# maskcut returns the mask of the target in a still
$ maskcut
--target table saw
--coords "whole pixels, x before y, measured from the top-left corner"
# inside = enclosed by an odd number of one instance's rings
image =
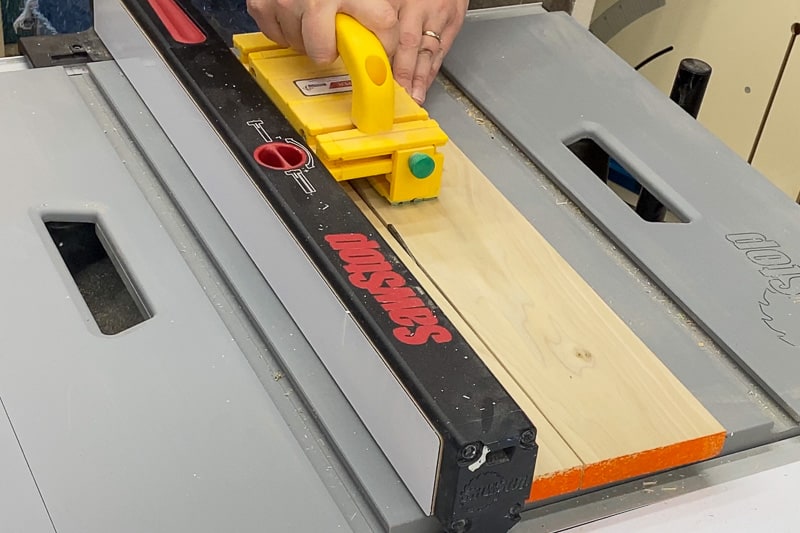
[[[370,193],[346,194],[267,98],[235,55],[189,5],[165,17],[148,1],[96,1],[93,32],[22,43],[26,56],[0,62],[1,161],[6,169],[0,238],[8,251],[2,268],[5,293],[0,364],[1,531],[522,531],[706,528],[772,522],[771,530],[792,529],[785,505],[800,456],[797,300],[800,288],[798,207],[568,17],[534,5],[474,11],[469,17],[425,104],[427,111],[516,214],[555,250],[664,369],[654,386],[673,379],[724,431],[724,445],[702,456],[675,457],[672,447],[658,457],[665,468],[636,469],[632,458],[618,478],[591,477],[588,460],[568,487],[535,493],[548,451],[542,442],[547,426],[569,441],[550,407],[540,419],[479,352],[460,324],[470,318],[432,271],[398,221],[382,227],[359,209]],[[568,148],[588,138],[632,173],[670,211],[670,223],[644,222]],[[111,283],[135,320],[122,324],[98,316],[96,301]],[[302,155],[290,169],[265,165],[257,151],[276,142]],[[375,264],[411,298],[391,300],[361,277]],[[79,279],[94,254],[109,265],[88,289]],[[598,354],[578,350],[576,378],[592,371]],[[385,219],[409,206],[388,206],[373,213]],[[174,20],[189,16],[189,32]]]

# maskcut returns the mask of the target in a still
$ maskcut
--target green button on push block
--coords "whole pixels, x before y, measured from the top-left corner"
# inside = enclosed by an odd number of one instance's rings
[[[423,153],[413,153],[408,161],[409,168],[413,176],[419,179],[424,179],[430,176],[435,171],[435,160],[430,156]]]

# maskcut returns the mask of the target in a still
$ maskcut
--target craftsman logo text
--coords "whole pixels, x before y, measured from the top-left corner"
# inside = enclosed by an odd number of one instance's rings
[[[317,96],[348,92],[352,91],[352,81],[348,75],[338,75],[318,78],[297,80],[294,82],[297,88],[306,96]]]
[[[530,476],[519,476],[507,479],[496,472],[487,472],[475,477],[460,491],[458,501],[461,507],[470,513],[478,512],[490,506],[499,500],[503,496],[521,491],[527,496],[531,483]]]
[[[368,291],[397,326],[393,330],[394,337],[402,343],[410,345],[421,345],[431,340],[440,344],[452,341],[452,334],[440,324],[433,311],[423,301],[418,293],[407,285],[406,279],[395,271],[380,250],[377,242],[360,233],[326,235],[325,239],[338,254],[343,262],[345,271],[349,274],[348,279],[353,286]]]
[[[781,248],[780,244],[759,233],[737,233],[726,235],[726,239],[746,255],[748,260],[759,268],[759,272],[765,279],[767,286],[759,303],[764,324],[775,332],[782,341],[792,346],[800,347],[800,265],[796,264]]]

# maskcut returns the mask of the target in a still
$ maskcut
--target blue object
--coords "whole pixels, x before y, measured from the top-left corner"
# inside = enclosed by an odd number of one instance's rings
[[[92,25],[92,13],[91,0],[0,0],[3,10],[3,26],[6,42],[13,43],[23,36],[73,33],[89,29]],[[191,0],[191,3],[226,41],[231,44],[233,34],[258,31],[256,24],[247,13],[246,0]],[[14,22],[24,13],[24,24],[14,27]]]
[[[91,6],[91,0],[0,0],[2,6],[4,38],[6,43],[16,43],[20,37],[36,35],[49,35],[63,33],[73,33],[88,29],[92,25]]]
[[[39,0],[39,13],[48,21],[55,33],[74,33],[86,30],[90,28],[92,24],[91,0]]]
[[[609,159],[609,167],[608,180],[621,186],[637,194],[641,191],[641,186],[635,178],[621,166],[618,162],[613,159]]]

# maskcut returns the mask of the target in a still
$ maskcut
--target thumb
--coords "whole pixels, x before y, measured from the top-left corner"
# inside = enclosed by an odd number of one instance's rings
[[[398,32],[398,14],[396,8],[387,0],[343,0],[340,6],[340,12],[350,15],[375,34],[381,42],[389,57],[393,56],[397,46],[399,37]]]

